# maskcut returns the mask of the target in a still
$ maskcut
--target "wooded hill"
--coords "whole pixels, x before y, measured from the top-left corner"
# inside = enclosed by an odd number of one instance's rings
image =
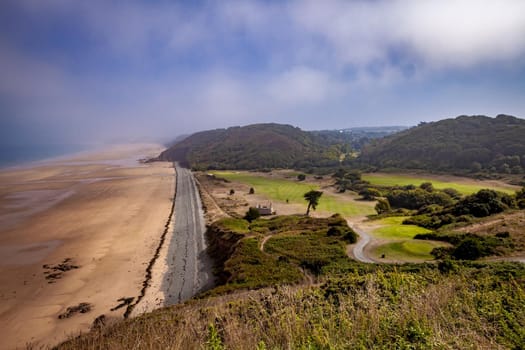
[[[465,116],[428,123],[424,123],[406,130],[388,135],[393,129],[355,132],[351,130],[305,131],[289,125],[273,124],[259,124],[198,132],[176,143],[159,155],[158,159],[166,161],[178,161],[185,165],[199,170],[216,169],[257,169],[288,168],[303,169],[336,168],[342,166],[405,169],[418,169],[428,171],[438,171],[468,174],[489,173],[523,173],[525,168],[525,120],[506,115],[499,115],[495,118],[483,116]]]
[[[465,116],[428,123],[423,123],[407,130],[381,139],[374,140],[363,148],[360,158],[360,163],[364,165],[370,165],[382,168],[421,169],[429,171],[450,171],[466,173],[523,173],[525,168],[525,120],[506,115],[499,115],[495,118],[483,116]]]
[[[297,168],[306,167],[312,164],[338,164],[339,153],[335,150],[331,150],[329,145],[310,133],[289,125],[271,124],[256,124],[242,127],[235,127],[199,132],[194,134],[164,151],[159,157],[159,160],[178,161],[187,166],[200,169],[250,169],[273,168]]]
[[[199,132],[175,142],[157,158],[160,160],[181,162],[183,165],[198,169],[243,169],[298,168],[302,169],[313,168],[330,168],[337,167],[354,159],[361,147],[372,139],[382,137],[403,129],[405,127],[357,128],[339,130],[305,131],[289,125],[275,124],[255,124],[242,127],[235,127]]]

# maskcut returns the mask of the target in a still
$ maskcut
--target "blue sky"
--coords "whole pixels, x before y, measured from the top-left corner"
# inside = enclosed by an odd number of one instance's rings
[[[502,113],[525,117],[525,0],[389,0],[219,1],[1,0],[0,6],[0,143],[88,143],[166,140],[178,135],[206,129],[263,122],[287,123],[306,129],[332,129],[356,126],[409,125],[466,114],[496,115]]]

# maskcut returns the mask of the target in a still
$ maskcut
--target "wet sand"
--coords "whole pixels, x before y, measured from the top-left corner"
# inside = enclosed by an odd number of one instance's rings
[[[146,267],[152,258],[171,210],[174,188],[174,170],[170,163],[140,164],[137,160],[143,157],[157,155],[163,148],[157,145],[127,145],[34,165],[0,170],[0,325],[0,349],[25,348],[29,342],[38,345],[54,345],[70,336],[89,329],[97,317],[103,314],[109,319],[122,316],[126,310],[126,305],[116,308],[121,303],[120,298],[136,298],[141,290]],[[58,319],[67,309],[85,302],[91,305],[91,311],[72,313],[70,317]]]

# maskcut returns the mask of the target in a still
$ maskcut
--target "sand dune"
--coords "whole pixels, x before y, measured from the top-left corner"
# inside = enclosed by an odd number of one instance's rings
[[[70,336],[89,329],[95,318],[102,314],[108,317],[122,317],[125,307],[110,311],[121,303],[118,299],[136,297],[142,286],[146,266],[152,257],[171,209],[174,187],[174,171],[170,163],[140,164],[137,159],[150,155],[156,155],[162,148],[156,145],[118,146],[94,153],[85,153],[68,159],[64,158],[28,167],[0,170],[0,325],[0,349],[24,348],[29,341],[39,345],[52,345]],[[67,308],[82,303],[90,303],[91,311],[84,313],[74,313],[68,318],[58,318]]]

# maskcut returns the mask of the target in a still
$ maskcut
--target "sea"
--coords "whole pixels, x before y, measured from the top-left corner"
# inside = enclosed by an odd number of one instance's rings
[[[39,144],[35,145],[0,145],[0,168],[6,168],[16,166],[30,165],[32,163],[39,161],[51,160],[58,157],[75,154],[92,148],[92,145],[66,144]]]

